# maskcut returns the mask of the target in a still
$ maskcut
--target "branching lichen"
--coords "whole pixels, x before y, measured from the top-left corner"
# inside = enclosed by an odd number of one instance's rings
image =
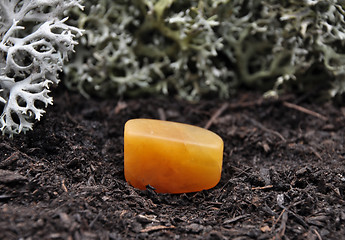
[[[344,76],[344,70],[345,64],[343,52],[345,28],[344,15],[344,7],[341,2],[336,0],[330,1],[315,0],[311,1],[285,1],[278,3],[272,0],[260,1],[244,1],[237,0],[226,3],[225,9],[234,9],[230,15],[223,11],[220,30],[221,35],[225,39],[224,44],[227,46],[225,52],[229,58],[235,63],[239,79],[247,85],[270,88],[277,86],[289,79],[295,79],[302,81],[306,72],[315,64],[323,65],[323,70],[328,72],[330,77],[337,80],[333,82],[334,88],[330,90],[333,95],[345,92],[340,83],[345,81]]]
[[[78,22],[74,24],[86,30],[80,45],[77,50],[78,54],[72,63],[66,66],[66,83],[69,87],[78,89],[83,93],[96,93],[102,96],[112,94],[135,94],[139,92],[162,93],[166,94],[170,91],[175,91],[184,98],[193,99],[199,97],[202,93],[211,91],[219,92],[224,96],[228,95],[231,73],[227,69],[223,61],[217,60],[218,53],[223,47],[222,39],[217,36],[215,29],[219,24],[217,17],[210,9],[206,1],[176,1],[172,0],[148,1],[144,0],[128,1],[119,1],[104,0],[100,1],[88,1],[84,14],[81,10],[73,13],[78,16]]]
[[[67,60],[68,55],[77,43],[74,39],[77,34],[82,34],[78,28],[69,26],[64,22],[68,19],[58,20],[64,11],[74,6],[82,8],[78,0],[61,1],[57,0],[4,0],[0,2],[0,73],[0,104],[2,107],[2,113],[0,117],[0,128],[2,132],[11,135],[26,131],[32,129],[33,122],[40,119],[44,112],[43,108],[52,103],[52,98],[48,96],[50,83],[56,84],[59,82],[58,74],[62,69],[64,60]]]
[[[344,58],[345,10],[343,1],[337,0],[287,0],[278,2],[273,0],[258,1],[254,0],[153,0],[123,0],[117,1],[105,0],[99,1],[93,0],[86,2],[86,12],[75,11],[75,25],[87,29],[82,43],[78,48],[78,54],[72,64],[66,66],[67,75],[66,84],[74,89],[78,89],[86,95],[95,93],[101,95],[132,94],[144,92],[157,93],[176,93],[181,97],[192,100],[212,91],[222,97],[227,97],[237,84],[257,87],[261,89],[273,89],[270,94],[277,94],[277,88],[291,79],[296,80],[303,89],[303,79],[312,79],[310,70],[316,66],[322,71],[328,74],[329,78],[323,80],[334,87],[329,92],[333,95],[345,92],[345,62]]]

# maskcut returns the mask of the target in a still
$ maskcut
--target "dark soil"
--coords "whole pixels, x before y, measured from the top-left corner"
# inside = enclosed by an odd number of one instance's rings
[[[227,102],[222,100],[206,100],[193,104],[171,98],[152,98],[112,100],[86,99],[79,95],[60,88],[54,94],[54,105],[48,108],[44,118],[34,126],[34,131],[9,139],[7,135],[0,138],[0,239],[198,239],[345,239],[345,109],[330,103],[312,104],[305,99],[287,95],[277,100],[264,100],[259,93],[243,92]],[[209,128],[221,136],[225,144],[222,177],[218,185],[213,189],[195,193],[181,194],[156,194],[151,188],[144,191],[137,190],[127,184],[124,178],[123,161],[123,128],[126,121],[133,118],[150,118],[171,120]]]

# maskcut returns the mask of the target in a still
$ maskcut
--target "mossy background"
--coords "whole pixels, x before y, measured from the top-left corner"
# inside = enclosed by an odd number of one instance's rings
[[[176,95],[187,100],[196,100],[203,96],[210,95],[228,99],[241,85],[261,90],[271,97],[293,85],[293,91],[313,91],[333,97],[345,92],[345,60],[344,51],[345,25],[344,2],[339,0],[322,1],[318,0],[295,1],[291,0],[280,1],[268,0],[263,1],[249,0],[153,0],[114,1],[110,0],[92,1],[85,1],[85,10],[75,9],[70,12],[70,23],[86,30],[72,60],[65,68],[65,84],[71,89],[77,90],[85,95],[112,96],[125,95],[136,96],[143,94],[165,94]]]

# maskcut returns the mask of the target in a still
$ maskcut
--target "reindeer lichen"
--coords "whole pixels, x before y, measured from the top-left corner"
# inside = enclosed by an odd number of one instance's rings
[[[211,10],[209,5],[200,1],[172,1],[168,0],[152,1],[141,0],[129,1],[93,0],[86,3],[85,12],[75,11],[78,20],[74,25],[85,29],[85,33],[77,49],[78,53],[73,62],[65,67],[67,74],[66,83],[70,88],[79,89],[83,94],[94,93],[102,96],[127,93],[133,95],[141,92],[158,93],[166,94],[170,91],[175,91],[184,98],[193,99],[199,97],[202,93],[211,91],[218,92],[227,97],[231,73],[227,69],[223,61],[217,60],[218,53],[223,47],[222,39],[217,34],[215,29],[219,24],[217,17]]]
[[[82,32],[78,28],[70,26],[65,23],[67,18],[61,20],[59,19],[65,11],[74,6],[82,8],[78,0],[69,0],[65,1],[55,0],[1,0],[0,5],[0,103],[2,112],[0,119],[0,128],[2,132],[11,135],[26,131],[32,129],[33,122],[40,119],[44,112],[43,108],[52,103],[52,98],[48,96],[50,83],[56,84],[59,82],[58,74],[62,69],[63,63],[67,58],[69,54],[77,43],[74,38]]]
[[[139,0],[101,1],[91,0],[86,3],[86,12],[75,11],[75,25],[87,29],[77,54],[72,64],[66,66],[67,75],[66,84],[72,88],[77,89],[86,94],[110,95],[143,93],[175,93],[181,97],[193,100],[205,94],[216,93],[222,97],[228,97],[238,84],[256,87],[260,89],[274,89],[270,93],[275,95],[280,85],[292,79],[303,88],[303,79],[313,79],[312,69],[316,68],[329,76],[322,80],[332,87],[329,92],[333,95],[345,92],[344,35],[345,37],[344,4],[342,0],[287,0],[283,1],[267,0],[262,1],[250,0]]]

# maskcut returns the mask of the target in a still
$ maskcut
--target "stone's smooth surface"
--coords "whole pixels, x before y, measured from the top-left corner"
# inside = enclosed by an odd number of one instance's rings
[[[194,192],[212,188],[219,182],[221,176],[223,152],[223,141],[219,136],[212,132],[202,128],[190,125],[179,123],[166,121],[147,119],[134,119],[129,121],[125,124],[124,139],[124,170],[126,179],[132,186],[145,190],[147,185],[154,187],[158,193],[179,193]]]

